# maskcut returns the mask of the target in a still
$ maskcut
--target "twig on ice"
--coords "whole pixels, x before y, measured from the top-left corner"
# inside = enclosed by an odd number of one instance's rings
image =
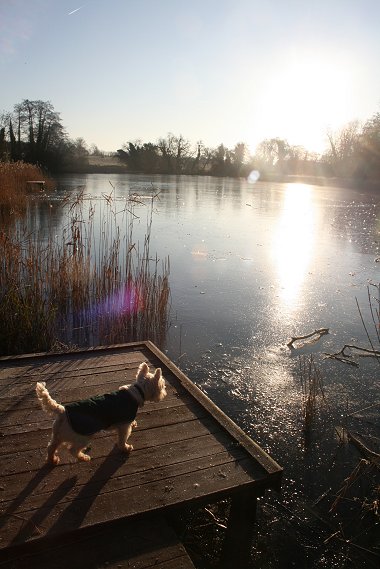
[[[346,353],[346,350],[356,351],[355,355],[358,357],[371,357],[380,358],[380,351],[374,349],[370,349],[364,348],[354,345],[349,345],[345,344],[341,350],[335,353],[331,354],[326,353],[324,354],[327,358],[331,359],[335,359],[342,362],[352,366],[358,367],[358,363],[351,359],[354,355],[351,353]]]
[[[288,343],[286,344],[289,349],[295,349],[294,344],[297,341],[306,339],[310,338],[314,336],[318,336],[319,337],[315,340],[319,340],[320,337],[329,333],[329,329],[327,328],[320,328],[308,334],[301,336],[292,337]]]

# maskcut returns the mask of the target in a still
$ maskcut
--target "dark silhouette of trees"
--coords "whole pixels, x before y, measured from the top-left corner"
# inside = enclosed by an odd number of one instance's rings
[[[359,180],[380,180],[380,113],[376,113],[361,127],[358,121],[354,121],[350,122],[341,129],[335,133],[327,132],[330,147],[322,158],[329,164],[332,175],[347,178],[353,178]]]
[[[261,165],[263,169],[271,171],[272,170],[283,171],[285,162],[291,158],[291,148],[289,144],[286,140],[278,138],[264,139],[258,146],[256,150],[256,158]]]
[[[39,100],[33,101],[26,99],[19,104],[16,104],[12,113],[8,115],[9,124],[10,152],[12,160],[23,159],[32,163],[43,163],[48,161],[48,157],[56,151],[65,135],[64,131],[60,118],[59,113],[55,112],[51,103]]]
[[[170,132],[165,138],[159,138],[157,143],[141,143],[141,141],[127,142],[123,147],[117,151],[120,160],[128,165],[129,169],[133,172],[162,173],[176,174],[189,173],[194,163],[195,159],[191,147],[191,143],[181,135],[176,136]]]
[[[141,143],[141,141],[127,142],[117,153],[120,161],[127,165],[129,170],[133,172],[176,174],[206,174],[218,176],[248,176],[251,160],[247,145],[242,142],[236,144],[233,150],[229,149],[222,144],[215,149],[207,147],[199,140],[193,148],[191,143],[181,135],[177,136],[170,133],[164,138],[159,138],[156,143]]]
[[[117,154],[121,162],[125,163],[131,172],[135,172],[156,173],[160,171],[159,164],[159,154],[157,144],[147,143],[142,144],[141,141],[127,142],[123,147],[124,148],[118,150]]]
[[[305,176],[333,176],[366,180],[380,180],[380,112],[376,112],[362,127],[357,121],[352,121],[336,132],[327,132],[328,147],[323,155],[311,153],[301,146],[291,145],[286,139],[278,138],[265,139],[258,146],[254,155],[250,155],[247,145],[240,141],[231,149],[221,143],[215,148],[207,147],[201,139],[194,145],[182,135],[170,133],[154,142],[128,141],[113,155],[119,158],[120,165],[108,166],[119,168],[123,171],[168,174],[182,174],[247,177],[252,170],[259,171],[262,179],[268,176],[300,175]],[[0,115],[0,160],[22,160],[40,165],[53,172],[68,171],[90,171],[89,156],[104,156],[95,144],[89,149],[83,138],[69,139],[62,124],[60,115],[49,101],[23,99],[21,103],[15,105],[12,111]],[[91,171],[96,171],[92,162]]]
[[[360,137],[360,126],[358,121],[352,121],[335,133],[328,131],[327,136],[330,147],[325,154],[324,158],[331,167],[333,175],[344,177],[350,177],[354,175],[358,168]]]
[[[188,171],[188,167],[193,157],[193,153],[191,149],[191,143],[181,135],[176,136],[170,132],[165,138],[161,138],[158,140],[157,147],[162,161],[161,168],[166,172],[180,174]]]
[[[84,160],[88,151],[84,152],[85,144],[83,138],[72,142],[68,137],[61,121],[60,115],[49,101],[33,100],[25,99],[20,103],[15,105],[12,112],[3,113],[0,119],[0,130],[2,134],[0,138],[0,159],[15,161],[20,160],[39,165],[53,172],[75,167],[80,163],[85,164]]]
[[[377,112],[365,123],[362,132],[360,139],[360,151],[358,176],[362,176],[364,178],[380,178],[380,112]]]

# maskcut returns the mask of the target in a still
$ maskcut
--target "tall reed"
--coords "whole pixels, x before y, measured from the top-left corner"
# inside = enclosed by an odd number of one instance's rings
[[[322,401],[326,402],[323,383],[323,379],[319,369],[315,363],[312,355],[308,358],[300,357],[299,362],[299,372],[302,390],[302,414],[304,437],[307,446],[310,442],[312,427],[316,417],[318,401],[319,397]]]
[[[0,233],[0,320],[3,324],[0,330],[0,354],[9,354],[52,350],[58,345],[94,346],[145,339],[151,339],[159,345],[163,342],[167,327],[169,303],[169,259],[159,260],[150,250],[152,219],[149,210],[154,204],[144,205],[135,198],[123,202],[116,200],[113,192],[95,204],[80,193],[64,202],[65,221],[59,238],[54,231],[30,233],[21,222],[16,222]],[[135,212],[138,207],[141,212],[147,211],[145,234],[141,240],[134,239],[134,224],[139,221]]]

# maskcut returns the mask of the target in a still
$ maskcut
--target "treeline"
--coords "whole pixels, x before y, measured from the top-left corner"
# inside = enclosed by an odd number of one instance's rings
[[[15,105],[12,112],[3,112],[0,116],[0,161],[21,161],[39,165],[51,172],[72,171],[83,168],[87,164],[89,151],[84,140],[80,138],[73,140],[69,138],[61,120],[60,115],[49,101],[31,100],[26,99]]]
[[[146,143],[139,141],[129,142],[117,151],[120,160],[127,165],[130,171],[137,172],[151,173],[207,175],[238,177],[248,175],[253,166],[253,162],[246,144],[242,142],[236,144],[232,150],[221,144],[215,149],[205,146],[202,141],[197,142],[195,147],[181,135],[179,136],[169,133],[165,138],[161,138],[155,143],[150,142]]]
[[[263,140],[252,155],[244,142],[239,142],[231,149],[222,144],[215,148],[208,147],[200,140],[195,145],[181,135],[170,134],[153,142],[129,141],[114,153],[120,168],[129,172],[206,175],[240,177],[245,177],[253,170],[258,170],[262,176],[273,175],[333,176],[363,180],[380,180],[380,113],[376,113],[362,125],[355,120],[338,131],[326,133],[327,146],[325,152],[319,155],[310,152],[302,146],[290,145],[286,139],[274,138]],[[102,154],[96,146],[88,147],[83,138],[73,140],[68,137],[59,115],[50,102],[29,100],[25,99],[10,112],[4,112],[0,117],[0,160],[7,161],[21,160],[42,166],[52,172],[94,171],[92,156],[98,156]]]
[[[356,121],[350,122],[339,131],[326,133],[327,145],[325,152],[319,155],[311,152],[303,147],[289,144],[287,140],[277,138],[265,139],[257,147],[253,156],[249,152],[248,146],[241,141],[231,150],[222,144],[215,148],[206,147],[201,141],[194,146],[186,139],[169,133],[166,138],[161,138],[155,143],[150,142],[144,143],[140,141],[128,142],[117,152],[121,161],[127,165],[130,171],[150,173],[191,174],[205,174],[219,176],[246,177],[253,169],[258,171],[263,175],[280,175],[321,176],[351,178],[362,180],[380,180],[380,113],[377,113],[362,126]]]

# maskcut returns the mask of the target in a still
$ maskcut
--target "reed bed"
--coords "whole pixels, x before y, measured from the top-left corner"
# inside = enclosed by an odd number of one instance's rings
[[[45,188],[49,190],[54,186],[53,181],[43,173],[43,171],[37,166],[19,161],[17,162],[0,162],[0,211],[5,214],[14,213],[20,213],[26,211],[28,200],[28,186],[27,182],[36,180],[45,182]]]
[[[159,260],[150,250],[153,203],[145,205],[135,197],[125,201],[116,200],[113,193],[94,203],[81,193],[63,201],[64,221],[61,235],[57,236],[54,231],[30,233],[19,220],[0,233],[0,320],[3,324],[0,330],[0,355],[52,350],[67,346],[85,347],[149,339],[162,346],[167,328],[170,292],[169,287],[169,259]],[[136,213],[146,214],[145,234],[141,240],[134,239],[134,225],[141,222]]]

